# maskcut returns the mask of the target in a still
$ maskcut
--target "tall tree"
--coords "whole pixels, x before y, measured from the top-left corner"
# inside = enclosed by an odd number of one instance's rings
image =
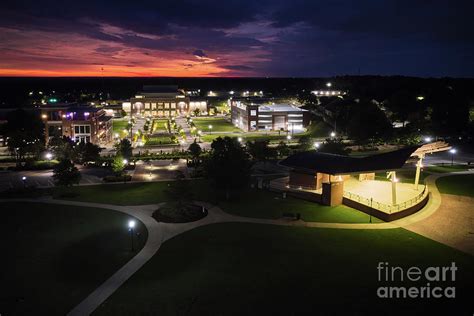
[[[81,178],[81,174],[70,159],[63,159],[53,168],[53,175],[54,181],[56,186],[70,186],[74,184],[78,184]]]
[[[132,151],[133,149],[131,144],[129,140],[127,139],[122,139],[116,146],[116,148],[117,154],[127,159],[130,159],[132,156]]]
[[[254,160],[263,162],[265,163],[269,158],[273,156],[272,150],[269,146],[269,140],[255,140],[257,141],[253,141],[247,142],[247,150],[248,152]]]
[[[248,154],[237,140],[238,139],[227,137],[219,137],[212,142],[210,155],[205,165],[205,171],[215,188],[221,189],[225,190],[227,200],[230,196],[230,191],[241,188],[248,184],[250,173],[250,166],[251,166]]]
[[[195,164],[197,163],[202,152],[202,150],[200,146],[195,139],[193,143],[189,146],[188,150],[192,157],[194,165]]]
[[[15,157],[18,167],[22,163],[27,155],[37,155],[44,148],[44,129],[43,124],[36,112],[32,112],[21,109],[18,109],[7,113],[7,122],[5,128],[6,135],[9,139],[8,144],[9,152]]]
[[[101,149],[99,146],[88,142],[88,143],[81,142],[75,146],[74,149],[74,158],[77,162],[82,163],[88,162],[91,161],[96,161],[100,157],[100,153]]]

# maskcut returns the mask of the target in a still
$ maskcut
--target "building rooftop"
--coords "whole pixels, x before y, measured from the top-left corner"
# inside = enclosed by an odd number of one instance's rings
[[[299,111],[307,111],[307,110],[299,108],[299,107],[289,104],[274,104],[270,105],[260,105],[259,107],[259,111],[272,112],[280,112]]]
[[[411,146],[394,151],[361,158],[311,151],[297,153],[281,161],[281,165],[297,169],[306,170],[312,172],[319,172],[334,175],[357,173],[392,170],[401,168],[412,154],[417,150],[419,146]]]

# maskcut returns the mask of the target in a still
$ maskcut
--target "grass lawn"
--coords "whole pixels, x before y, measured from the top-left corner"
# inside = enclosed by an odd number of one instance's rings
[[[247,189],[236,195],[228,201],[222,200],[218,203],[220,207],[229,213],[241,216],[273,219],[280,218],[283,213],[300,213],[301,217],[304,221],[350,223],[369,223],[369,215],[343,205],[334,207],[324,206],[319,204],[290,197],[283,199],[281,194],[276,193],[264,190],[251,189]],[[372,218],[372,222],[381,222],[376,218]]]
[[[220,117],[217,117],[213,118],[193,118],[193,121],[195,125],[198,130],[202,130],[203,133],[207,133],[211,130],[209,130],[209,125],[212,125],[212,133],[217,132],[215,133],[222,132],[240,132],[240,130],[225,119]]]
[[[128,134],[127,132],[123,132],[123,130],[127,128],[128,122],[128,120],[124,119],[113,119],[113,132],[118,134],[122,137],[126,137]]]
[[[128,261],[135,254],[130,251],[130,239],[126,225],[131,216],[110,210],[38,203],[25,203],[10,202],[1,204],[2,220],[3,227],[0,231],[2,243],[2,266],[0,270],[0,310],[3,315],[64,315],[68,312]],[[140,233],[140,249],[147,238],[146,229],[138,222],[138,230]]]
[[[436,173],[445,173],[463,171],[467,170],[472,167],[471,166],[463,165],[452,165],[454,166],[448,165],[436,165],[438,166],[433,166],[425,167],[424,170],[429,172]]]
[[[168,122],[168,119],[154,119],[153,122],[153,132],[156,133],[167,133],[168,131],[167,127],[166,126]]]
[[[474,261],[473,257],[403,229],[379,230],[352,230],[318,229],[250,224],[228,223],[204,226],[178,236],[165,243],[154,257],[103,304],[95,311],[95,315],[155,314],[160,315],[288,315],[347,314],[407,315],[472,314],[473,273]],[[387,283],[378,282],[377,266],[379,262],[387,262],[392,266],[398,265],[406,269],[412,266],[421,267],[450,265],[454,260],[458,268],[456,279],[456,299],[379,299],[376,293],[378,286],[400,286],[399,282]],[[407,286],[426,286],[427,281],[423,280]],[[451,283],[443,282],[442,286],[451,286]]]
[[[175,144],[176,142],[172,140],[171,136],[165,135],[152,135],[154,136],[149,136],[147,142],[146,140],[146,145],[150,146],[157,145],[164,145]]]
[[[458,175],[443,177],[439,178],[436,182],[437,187],[441,193],[474,197],[474,175],[470,174],[471,175]]]
[[[329,207],[306,201],[289,197],[282,199],[281,195],[264,190],[252,189],[245,189],[231,195],[231,199],[227,201],[209,188],[207,182],[203,180],[192,180],[191,185],[196,199],[210,202],[219,206],[225,211],[236,215],[260,218],[280,218],[285,212],[300,213],[303,220],[308,221],[351,223],[368,223],[370,217],[366,214],[345,206]],[[152,183],[143,183],[115,184],[95,186],[83,186],[64,189],[73,192],[78,196],[64,198],[70,200],[100,203],[107,203],[121,205],[130,205],[151,204],[169,201],[165,191],[169,184],[173,186],[173,182],[156,182]],[[372,222],[379,222],[377,218],[372,218]],[[56,195],[58,195],[60,189],[56,189]]]

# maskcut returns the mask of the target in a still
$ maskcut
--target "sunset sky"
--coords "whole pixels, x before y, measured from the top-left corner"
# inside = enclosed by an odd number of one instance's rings
[[[411,0],[370,1],[364,0],[303,1],[297,0],[229,1],[219,0],[183,1],[179,0],[129,1],[2,1],[0,5],[0,76],[246,76],[299,77],[365,74],[474,77],[474,8],[473,1],[433,1]]]

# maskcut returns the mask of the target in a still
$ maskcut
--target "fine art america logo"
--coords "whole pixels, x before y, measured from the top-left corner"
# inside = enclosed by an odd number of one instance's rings
[[[385,284],[377,288],[377,296],[380,298],[455,298],[455,287],[450,285],[456,280],[456,274],[457,268],[455,262],[447,266],[432,266],[424,268],[413,266],[408,268],[404,268],[397,266],[392,266],[387,262],[379,262],[377,266],[378,277],[378,281]],[[391,286],[391,285],[403,283],[403,286]],[[409,282],[416,282],[412,286]]]

